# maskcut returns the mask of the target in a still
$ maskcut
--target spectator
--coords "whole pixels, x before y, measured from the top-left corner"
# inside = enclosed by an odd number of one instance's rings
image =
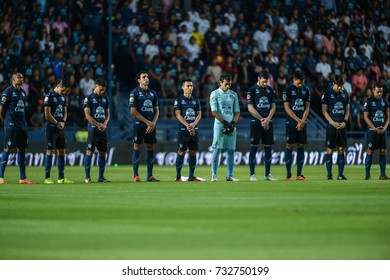
[[[325,80],[329,80],[329,74],[332,72],[330,64],[327,62],[327,58],[326,55],[321,55],[320,61],[317,63],[315,69],[316,73],[320,73],[323,77]]]

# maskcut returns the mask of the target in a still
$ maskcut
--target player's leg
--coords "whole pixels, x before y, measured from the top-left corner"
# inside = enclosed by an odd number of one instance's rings
[[[382,180],[388,180],[390,179],[386,174],[386,142],[387,140],[386,133],[385,133],[378,136],[379,140],[378,146],[379,148],[379,159],[380,171],[380,175],[379,179]]]
[[[325,145],[327,149],[326,152],[327,152],[325,158],[325,164],[327,172],[327,179],[329,180],[333,180],[332,169],[333,161],[332,163],[332,158],[333,152],[336,146],[336,130],[332,125],[328,124],[326,131],[326,134]]]
[[[250,177],[250,181],[257,181],[255,172],[256,160],[256,156],[258,149],[258,148],[260,141],[260,134],[263,129],[259,126],[251,122],[250,139],[251,139],[249,151],[249,161]]]
[[[139,168],[141,149],[142,151],[143,136],[145,131],[146,130],[138,127],[134,127],[134,136],[135,134],[134,140],[134,144],[132,158],[132,162],[134,178],[134,182],[138,182],[140,181],[139,174]]]
[[[55,146],[57,150],[57,158],[58,178],[58,183],[72,183],[74,182],[69,180],[64,177],[65,161],[66,147],[66,143],[65,134],[63,130],[59,130],[58,133],[57,137],[55,137]]]
[[[196,177],[194,175],[195,170],[197,162],[196,153],[199,149],[199,144],[198,135],[197,132],[193,138],[192,136],[188,142],[189,152],[189,180],[193,181],[197,181]]]
[[[234,154],[236,147],[236,130],[234,130],[232,134],[228,135],[225,136],[226,140],[225,142],[227,153],[227,175],[226,180],[229,181],[239,181],[239,179],[233,177],[234,167]]]
[[[19,183],[24,184],[36,184],[30,180],[26,178],[26,151],[28,144],[28,136],[27,131],[17,131],[15,135],[16,135],[16,139],[15,140],[17,147],[18,152],[17,157],[17,161],[19,166],[20,174],[20,178]]]
[[[270,173],[271,168],[272,152],[272,146],[274,143],[273,131],[273,127],[271,123],[268,130],[263,132],[262,138],[262,142],[264,146],[264,155],[265,175],[265,179],[268,180],[272,181],[276,181],[277,179],[273,177]]]
[[[45,178],[44,183],[47,184],[53,184],[54,182],[51,178],[51,171],[53,159],[54,151],[54,149],[50,148],[49,150],[48,145],[46,150],[45,165]]]
[[[4,144],[4,148],[0,162],[0,184],[6,184],[6,182],[4,178],[5,172],[5,170],[7,166],[9,156],[11,149],[15,147],[12,139],[13,139],[14,130],[12,129],[6,129],[5,134]]]
[[[95,146],[96,136],[94,131],[88,131],[88,136],[86,153],[84,159],[85,179],[85,183],[90,183],[91,181],[91,177],[90,173],[91,167],[92,155],[95,149]]]
[[[179,182],[181,181],[181,171],[183,166],[185,153],[187,149],[186,141],[185,140],[184,133],[178,133],[178,148],[176,160],[176,165],[175,163],[176,169],[176,181]]]
[[[108,142],[107,135],[106,131],[102,132],[98,132],[98,134],[99,138],[97,143],[98,155],[98,182],[102,182],[106,183],[110,181],[104,177],[105,168],[106,164],[106,153],[108,149]]]
[[[155,130],[150,134],[145,135],[146,156],[147,172],[147,180],[150,182],[158,182],[161,180],[156,179],[154,175],[153,174],[153,169],[155,160],[154,157],[154,146],[157,142],[156,134],[156,130]]]
[[[338,147],[338,156],[337,160],[338,164],[338,180],[346,180],[346,177],[344,176],[345,158],[345,147],[347,147],[347,142],[346,129],[341,129],[343,130],[339,130],[337,134],[337,138],[336,143]]]
[[[224,146],[224,139],[225,135],[222,132],[222,128],[216,125],[214,127],[213,135],[213,139],[212,146],[213,150],[211,166],[212,176],[211,181],[218,181],[217,172],[220,160],[221,150]]]
[[[296,136],[297,148],[297,180],[306,180],[308,179],[304,177],[302,173],[304,162],[304,149],[307,142],[307,127],[305,126],[302,130],[297,132]]]
[[[375,148],[376,150],[375,139],[376,135],[373,132],[369,131],[367,133],[367,150],[365,162],[365,169],[366,175],[365,179],[368,180],[372,179],[371,178],[370,169],[371,171],[372,159],[373,155]]]
[[[287,172],[286,178],[287,180],[291,180],[292,175],[291,171],[292,161],[292,152],[294,147],[295,141],[296,131],[295,127],[292,127],[288,125],[286,125],[286,143],[285,158],[286,174]]]

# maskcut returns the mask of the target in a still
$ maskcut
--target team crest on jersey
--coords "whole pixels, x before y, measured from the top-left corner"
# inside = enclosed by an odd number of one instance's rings
[[[106,98],[103,98],[102,101],[105,102],[106,102]]]
[[[5,96],[3,96],[1,100],[2,102],[6,102],[7,101],[7,97]]]
[[[384,107],[385,105],[385,104],[382,100],[381,102],[381,106]]]
[[[193,104],[196,105],[196,101],[192,101]]]
[[[134,102],[134,97],[132,95],[129,100],[130,102]]]
[[[63,96],[61,96],[61,101],[64,101],[65,99],[65,97]]]

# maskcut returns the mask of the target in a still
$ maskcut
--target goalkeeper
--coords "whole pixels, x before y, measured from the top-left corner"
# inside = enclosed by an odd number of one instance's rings
[[[239,179],[233,177],[234,161],[234,153],[236,146],[236,123],[240,115],[239,103],[237,94],[230,89],[232,82],[232,77],[228,74],[221,75],[219,83],[220,87],[212,92],[210,96],[210,105],[213,116],[215,116],[212,149],[213,147],[213,154],[211,167],[212,169],[212,176],[211,181],[218,181],[217,171],[220,160],[221,150],[226,148],[227,154],[227,168],[228,166],[226,181],[239,181]]]

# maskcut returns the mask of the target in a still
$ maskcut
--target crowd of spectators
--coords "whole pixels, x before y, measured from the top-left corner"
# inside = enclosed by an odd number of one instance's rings
[[[244,112],[246,91],[257,79],[257,74],[265,68],[270,72],[270,85],[274,87],[278,98],[291,79],[292,73],[300,68],[307,75],[306,84],[312,91],[312,109],[321,116],[320,96],[330,84],[334,75],[343,74],[346,80],[345,88],[352,98],[350,130],[364,130],[361,111],[365,98],[371,94],[371,83],[379,81],[384,85],[387,94],[390,89],[390,29],[388,24],[389,12],[388,1],[320,0],[271,1],[259,0],[248,1],[232,0],[213,1],[209,0],[119,0],[113,2],[112,30],[108,30],[108,1],[88,0],[3,1],[0,5],[0,80],[1,84],[0,91],[8,85],[11,74],[17,71],[24,73],[26,90],[29,104],[27,114],[31,126],[42,127],[43,121],[41,106],[44,95],[52,86],[55,80],[65,76],[70,80],[69,105],[69,123],[78,125],[83,121],[82,101],[92,90],[96,78],[107,78],[108,33],[112,32],[113,68],[113,104],[117,105],[127,100],[119,94],[121,89],[129,89],[135,86],[135,74],[142,69],[148,70],[151,81],[150,87],[159,92],[162,106],[162,118],[174,118],[171,100],[180,94],[181,80],[185,77],[192,77],[194,86],[194,94],[203,101],[204,117],[211,117],[207,100],[210,92],[216,88],[221,73],[230,73],[233,77],[233,89],[239,94]],[[114,107],[114,117],[118,117],[118,110]]]

